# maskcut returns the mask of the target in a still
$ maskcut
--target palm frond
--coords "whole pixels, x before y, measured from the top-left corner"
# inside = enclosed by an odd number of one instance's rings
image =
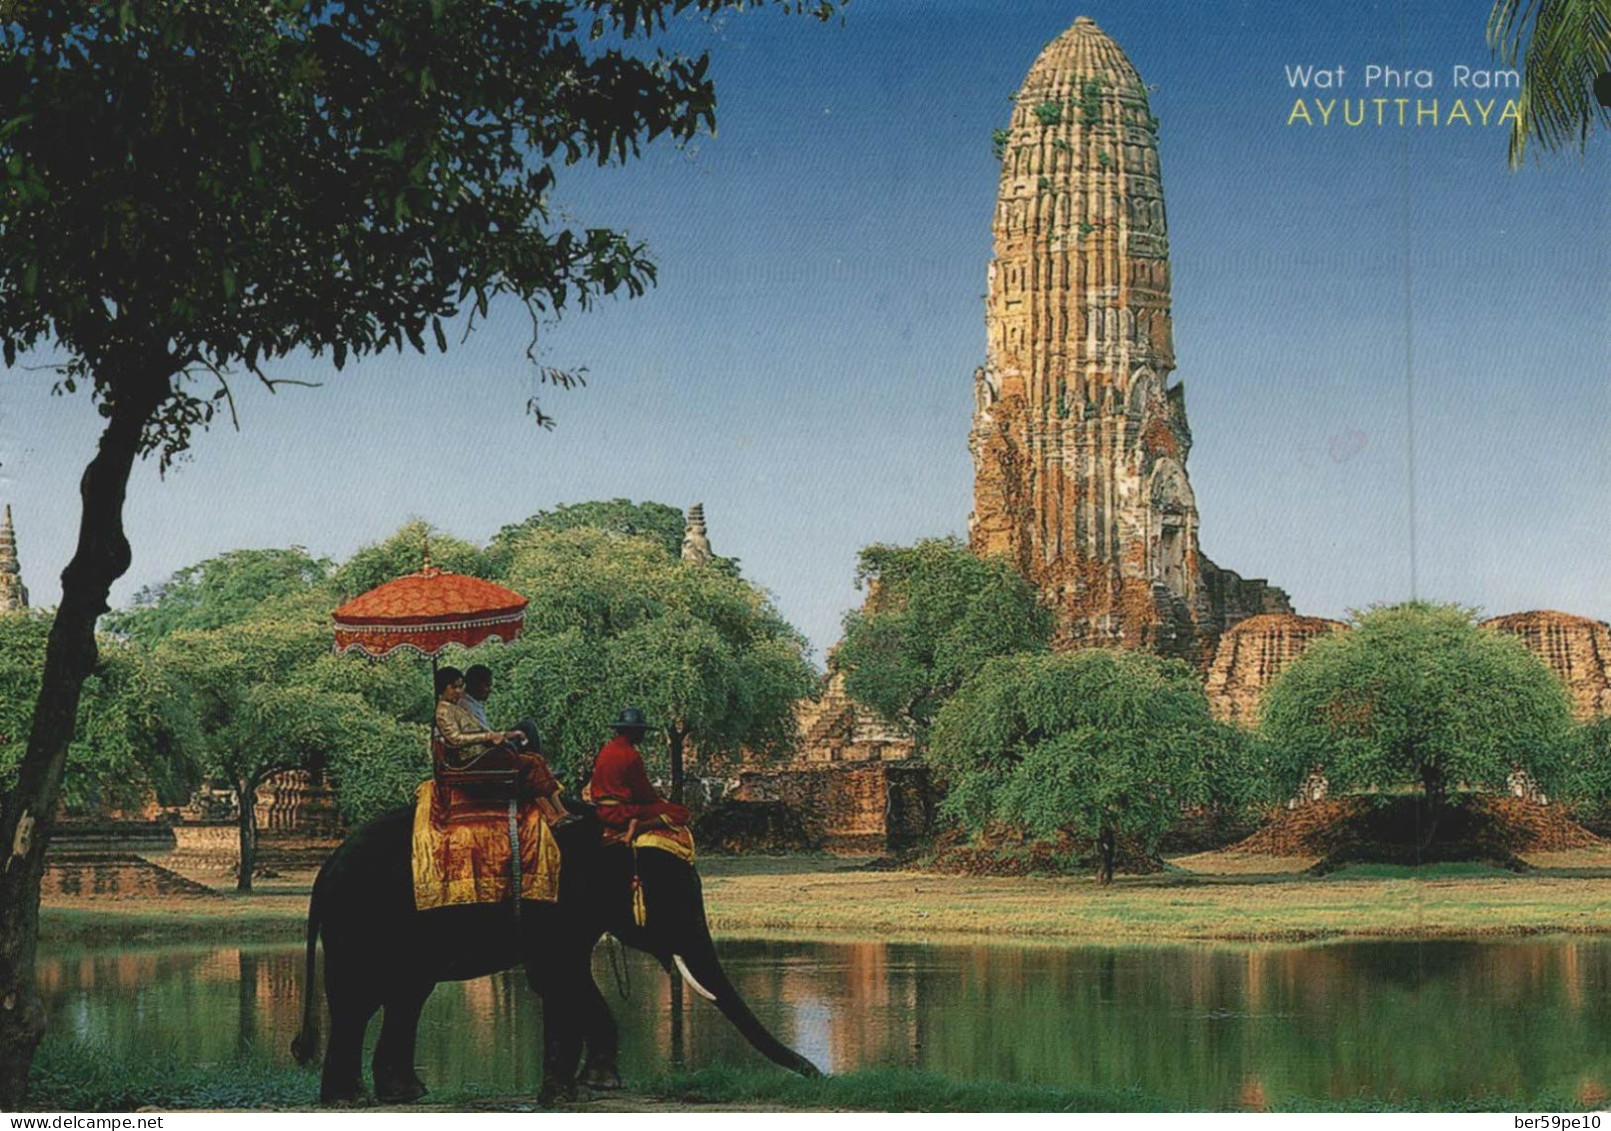
[[[1611,127],[1611,113],[1597,103],[1592,92],[1594,78],[1611,67],[1611,0],[1497,0],[1487,26],[1488,41],[1497,59],[1507,67],[1521,66],[1522,86],[1516,99],[1518,115],[1510,137],[1509,158],[1512,168],[1522,163],[1529,142],[1548,152],[1574,143],[1582,152],[1595,126]]]

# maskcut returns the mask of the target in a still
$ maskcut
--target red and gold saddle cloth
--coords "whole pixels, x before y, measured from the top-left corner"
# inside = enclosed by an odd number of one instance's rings
[[[659,817],[652,821],[641,823],[633,820],[625,830],[605,827],[601,835],[604,844],[629,845],[634,849],[653,848],[671,853],[691,865],[695,858],[695,842],[690,828],[682,825],[667,824]]]
[[[689,864],[693,864],[695,856],[695,846],[692,832],[687,826],[672,825],[638,830],[630,841],[635,849],[653,848],[671,853]]]
[[[412,836],[412,870],[416,909],[423,910],[452,905],[501,902],[509,900],[511,881],[510,831],[507,811],[489,810],[470,819],[456,819],[441,825],[431,820],[436,782],[423,781],[417,791]],[[558,899],[561,861],[559,848],[548,825],[533,804],[521,804],[516,821],[521,852],[521,896],[528,900],[554,901]]]

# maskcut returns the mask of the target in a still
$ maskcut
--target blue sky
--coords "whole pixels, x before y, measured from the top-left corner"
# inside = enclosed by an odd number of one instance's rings
[[[757,11],[675,30],[677,45],[709,46],[720,98],[719,133],[683,151],[657,146],[630,168],[563,172],[558,198],[579,223],[620,225],[652,246],[661,282],[647,297],[568,314],[539,338],[543,363],[589,367],[587,388],[541,394],[560,427],[541,433],[521,411],[534,389],[524,316],[506,309],[449,355],[385,356],[338,374],[313,361],[285,363],[277,375],[325,381],[321,390],[240,388],[241,432],[216,427],[164,481],[151,463],[137,469],[126,512],[136,559],[114,602],[190,563],[232,547],[298,544],[338,559],[416,515],[471,540],[558,503],[619,496],[705,506],[715,549],[738,558],[820,650],[836,640],[861,545],[964,532],[971,503],[971,372],[984,358],[983,294],[998,173],[989,140],[1039,49],[1080,15],[1092,15],[1153,85],[1171,244],[1177,355],[1195,441],[1188,466],[1200,505],[1203,550],[1219,564],[1288,588],[1299,611],[1327,616],[1410,595],[1410,403],[1414,409],[1415,592],[1500,613],[1547,606],[1611,620],[1611,224],[1611,165],[1605,143],[1508,172],[1501,127],[1288,125],[1295,97],[1439,99],[1505,97],[1451,86],[1454,66],[1488,69],[1484,2],[1276,5],[1202,1],[856,0],[842,26]],[[50,397],[48,375],[15,370],[0,381],[0,501],[14,504],[25,577],[38,604],[55,602],[78,520],[76,485],[100,423],[86,397]],[[1364,89],[1370,64],[1431,71],[1431,89]],[[1291,65],[1346,68],[1342,89],[1294,92],[1285,74]]]

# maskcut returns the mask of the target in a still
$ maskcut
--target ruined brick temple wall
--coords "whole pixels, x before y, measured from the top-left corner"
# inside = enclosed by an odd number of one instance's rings
[[[185,807],[165,810],[157,820],[136,821],[78,820],[60,825],[47,859],[52,869],[45,891],[54,897],[88,896],[127,897],[160,894],[185,894],[184,884],[227,885],[238,872],[240,855],[234,793],[215,786],[203,786]],[[339,842],[344,832],[330,790],[318,774],[290,770],[272,777],[257,791],[257,867],[265,874],[316,867]]]
[[[77,899],[146,899],[177,896],[192,897],[209,897],[217,894],[206,886],[141,856],[121,853],[100,853],[89,855],[54,853],[47,857],[40,890],[41,899],[48,901],[69,901]]]
[[[1572,699],[1575,716],[1580,720],[1611,714],[1611,626],[1597,620],[1549,610],[1536,610],[1495,617],[1483,622],[1483,627],[1515,635],[1550,667],[1566,686]]]
[[[1261,697],[1281,672],[1315,640],[1333,631],[1348,630],[1342,622],[1287,614],[1264,614],[1245,619],[1221,635],[1204,686],[1215,718],[1245,727],[1256,726]]]
[[[797,708],[798,760],[782,768],[754,769],[742,774],[735,800],[781,801],[800,817],[810,840],[835,852],[858,853],[897,851],[927,836],[935,801],[926,766],[910,761],[915,755],[915,742],[878,718],[875,712],[853,701],[845,691],[843,673],[833,672],[818,697],[802,701]]]
[[[48,848],[41,883],[41,898],[56,902],[80,899],[136,899],[169,896],[210,895],[214,892],[166,864],[174,858],[178,839],[167,820],[116,819],[105,817],[96,819],[68,819],[57,824]]]
[[[912,847],[929,834],[936,798],[926,766],[919,763],[872,762],[861,764],[836,763],[800,764],[773,769],[755,769],[742,772],[732,798],[741,801],[782,803],[798,814],[811,841],[834,853],[872,854]]]
[[[913,741],[878,718],[873,711],[854,702],[845,691],[843,673],[837,671],[831,674],[821,694],[815,699],[802,700],[797,707],[797,729],[800,760],[808,762],[854,762],[900,760],[911,757],[916,751]]]
[[[333,795],[321,775],[305,770],[290,770],[278,773],[267,779],[257,792],[256,819],[259,831],[275,834],[288,834],[314,838],[340,837],[343,826]]]

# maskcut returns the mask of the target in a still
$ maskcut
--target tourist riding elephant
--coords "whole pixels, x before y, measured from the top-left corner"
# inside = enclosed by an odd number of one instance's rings
[[[332,854],[319,873],[310,899],[303,1026],[291,1048],[299,1063],[311,1064],[319,1043],[314,980],[316,947],[321,935],[325,945],[325,992],[332,1023],[321,1084],[321,1103],[350,1103],[363,1095],[361,1063],[364,1030],[378,1008],[385,1012],[372,1063],[376,1099],[405,1103],[426,1094],[413,1066],[417,1025],[426,998],[440,981],[472,979],[521,965],[543,1002],[544,1072],[541,1097],[546,1104],[573,1095],[583,1046],[587,1053],[582,1082],[593,1087],[618,1087],[615,1023],[591,973],[591,951],[606,931],[681,973],[696,992],[710,999],[755,1048],[776,1063],[808,1077],[820,1074],[813,1064],[777,1040],[752,1014],[720,966],[707,926],[699,878],[693,867],[665,851],[629,848],[600,843],[600,826],[589,808],[567,801],[584,819],[555,831],[563,861],[557,902],[522,901],[518,923],[510,902],[416,910],[410,859],[413,809],[389,812],[357,830]],[[632,889],[634,867],[643,887],[644,927],[635,923]]]

